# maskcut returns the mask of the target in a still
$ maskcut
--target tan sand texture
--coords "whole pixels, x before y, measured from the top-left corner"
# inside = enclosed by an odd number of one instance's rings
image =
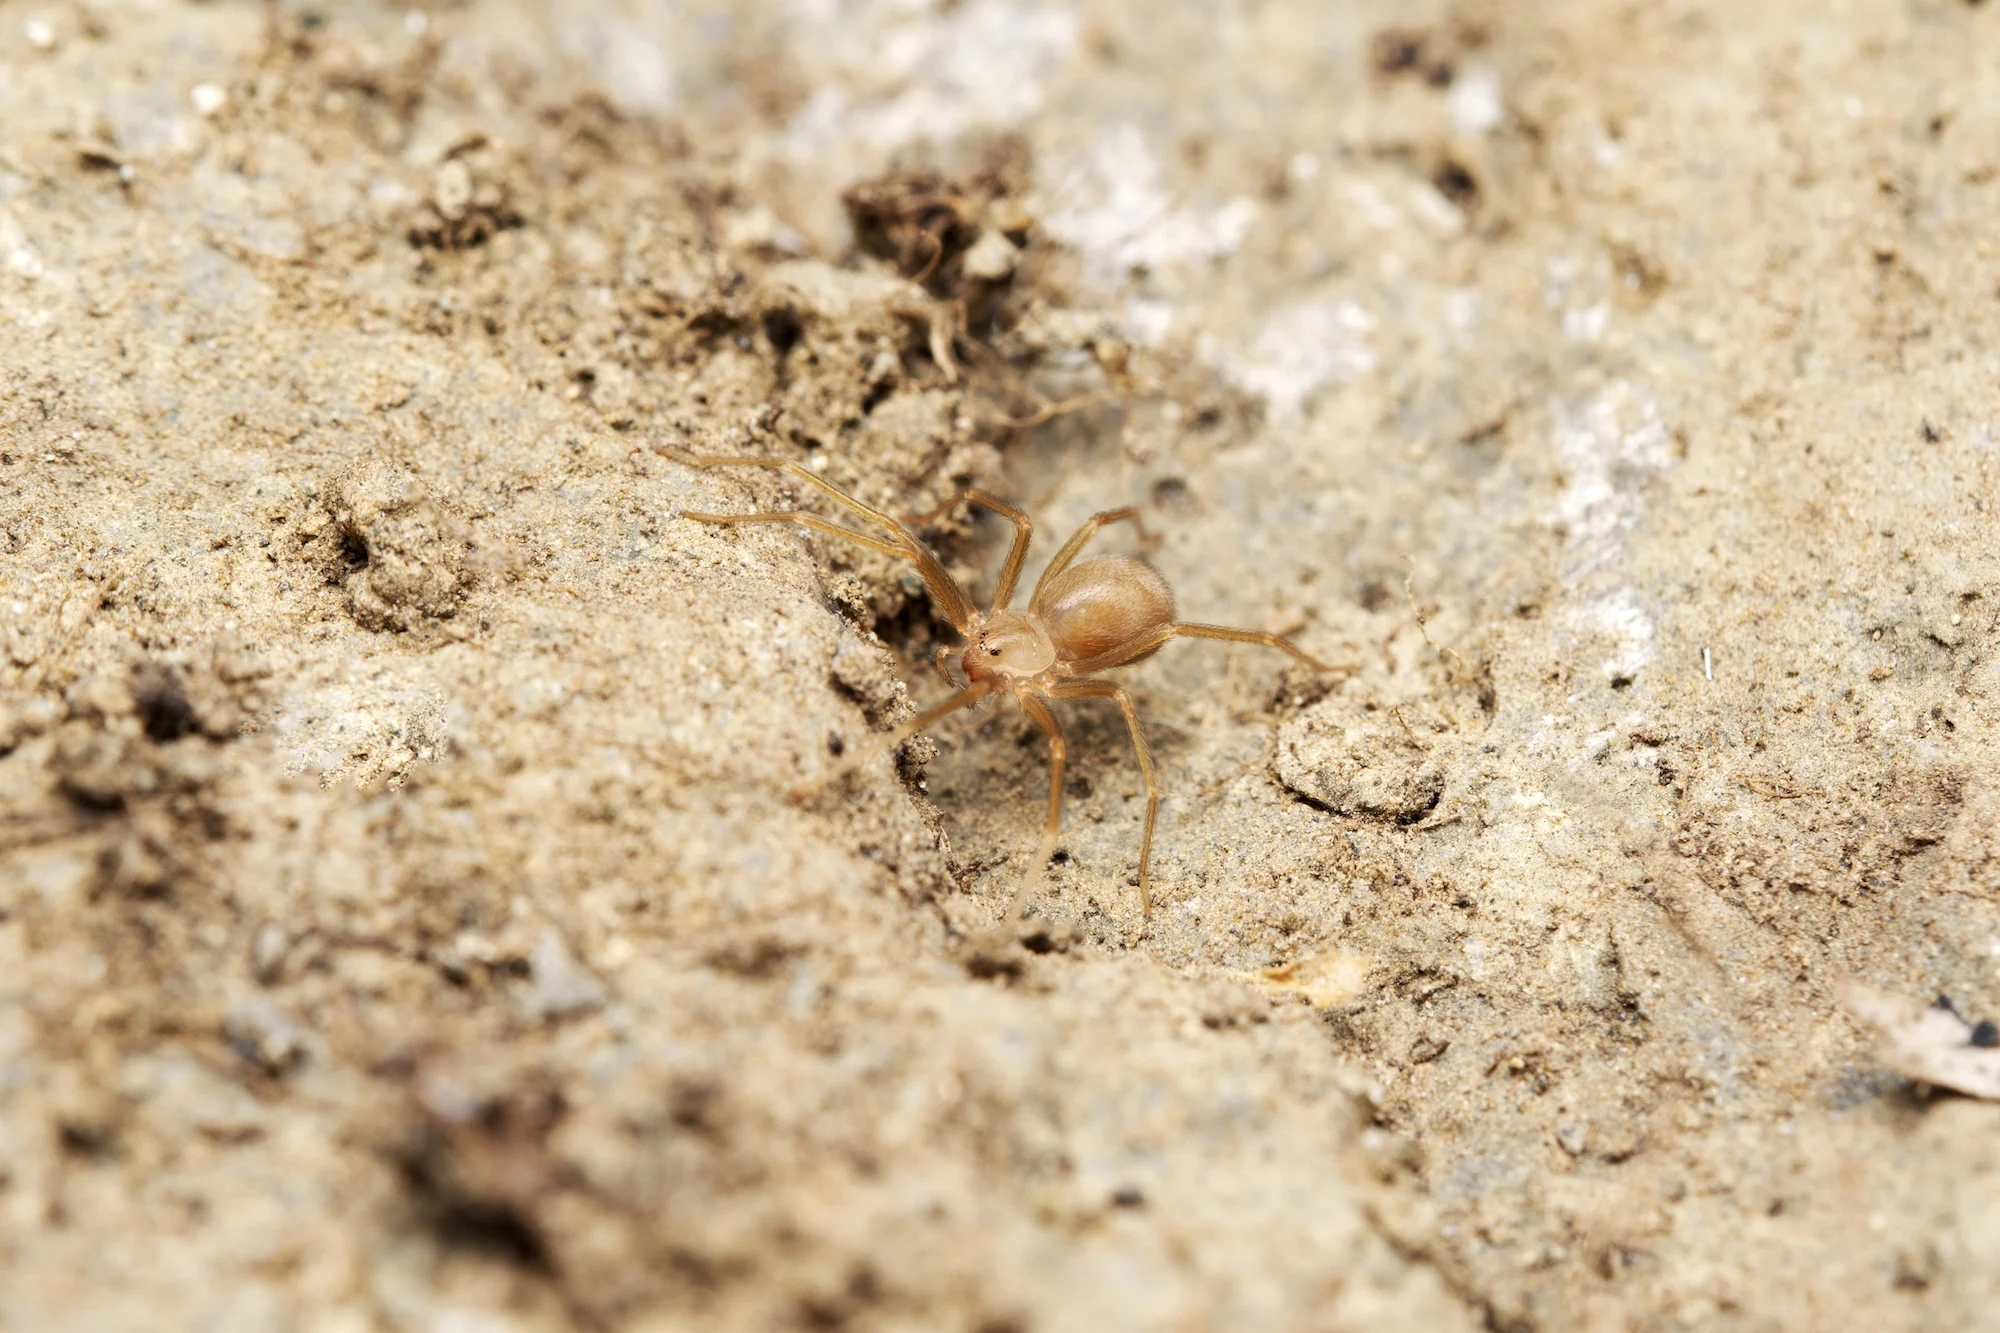
[[[1102,0],[747,0],[302,4],[0,2],[0,1328],[298,1330],[1955,1330],[2000,1328],[2000,1105],[1922,1082],[1944,1068],[1978,1091],[2000,1007],[2000,558],[1994,535],[2000,413],[2000,10],[1989,4],[1133,4]],[[1144,790],[1117,711],[1070,702],[1066,835],[1029,917],[1000,921],[1032,862],[1047,793],[1045,738],[1011,703],[956,716],[891,760],[873,739],[946,693],[929,658],[953,638],[905,564],[798,527],[710,528],[679,517],[817,503],[780,476],[689,470],[652,447],[782,455],[893,514],[920,514],[969,484],[1019,499],[1040,524],[1028,575],[1092,511],[1138,504],[1154,539],[1112,528],[1101,549],[1152,559],[1187,618],[1282,633],[1352,673],[1322,676],[1267,648],[1181,641],[1127,671],[1165,786],[1148,921],[1135,889]],[[928,528],[945,563],[984,596],[1008,528],[953,513]]]

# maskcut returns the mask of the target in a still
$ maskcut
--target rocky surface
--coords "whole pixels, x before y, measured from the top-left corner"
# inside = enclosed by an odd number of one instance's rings
[[[1896,1075],[1841,1000],[1850,983],[1954,1010],[1969,1034],[2000,1013],[1996,463],[2000,92],[1982,61],[2000,17],[1985,6],[1247,5],[1052,3],[261,5],[0,6],[0,1324],[10,1328],[1754,1329],[1987,1327],[2000,1294],[2000,1107]],[[1010,708],[957,717],[892,762],[870,738],[942,694],[929,657],[952,637],[912,573],[884,555],[791,528],[707,528],[679,516],[812,503],[782,477],[688,470],[652,446],[789,457],[890,512],[919,515],[970,484],[1022,499],[1048,545],[1097,509],[1140,504],[1151,557],[1191,618],[1283,632],[1348,670],[1325,678],[1256,648],[1181,642],[1128,672],[1165,784],[1150,921],[1135,890],[1143,788],[1117,713],[1071,705],[1067,836],[1027,919],[1000,923],[1030,867],[1047,783],[1042,733]],[[983,589],[1005,533],[954,513],[928,527],[948,565]]]

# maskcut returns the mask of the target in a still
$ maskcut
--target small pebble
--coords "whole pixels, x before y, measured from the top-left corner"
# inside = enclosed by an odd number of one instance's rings
[[[205,82],[197,85],[191,90],[190,99],[193,107],[197,114],[205,118],[212,118],[222,111],[228,101],[228,95],[225,89],[218,84]]]
[[[307,1056],[305,1033],[295,1020],[267,1000],[257,996],[244,996],[230,1003],[224,1017],[224,1032],[231,1045],[242,1058],[273,1077],[281,1076],[297,1067]]]
[[[252,975],[262,984],[271,985],[280,979],[290,945],[286,932],[275,923],[266,923],[258,929],[252,943],[251,956]]]
[[[56,35],[53,25],[45,19],[33,18],[26,21],[23,26],[23,33],[29,44],[42,51],[52,50],[56,42]]]
[[[969,278],[996,282],[1006,278],[1013,272],[1019,257],[1019,250],[1000,232],[986,229],[966,252],[962,261],[962,272]]]
[[[601,1007],[605,1000],[604,987],[571,956],[561,935],[553,929],[545,929],[529,955],[533,985],[524,1000],[530,1016],[539,1019],[558,1019],[578,1015]]]
[[[443,164],[438,171],[433,185],[433,200],[438,213],[448,221],[457,221],[465,216],[473,200],[473,183],[469,169],[463,161],[454,159]]]

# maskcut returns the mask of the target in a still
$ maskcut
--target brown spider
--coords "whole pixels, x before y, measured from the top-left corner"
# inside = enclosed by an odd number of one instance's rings
[[[815,514],[793,510],[727,515],[683,511],[682,517],[712,524],[791,522],[915,563],[939,611],[968,642],[960,649],[939,648],[933,663],[951,684],[946,662],[956,659],[967,683],[955,695],[901,725],[885,742],[890,749],[944,717],[997,692],[1009,691],[1050,740],[1050,782],[1045,836],[1029,884],[1042,873],[1059,833],[1067,745],[1049,700],[1112,698],[1126,719],[1146,789],[1147,807],[1139,863],[1139,887],[1143,913],[1150,918],[1150,852],[1160,791],[1132,698],[1120,685],[1089,676],[1145,659],[1174,637],[1199,637],[1261,644],[1282,649],[1320,672],[1337,670],[1272,633],[1176,621],[1171,590],[1146,561],[1118,555],[1075,561],[1095,532],[1110,523],[1129,522],[1145,536],[1136,508],[1103,510],[1086,521],[1053,557],[1037,582],[1025,613],[1008,609],[1029,550],[1033,523],[1022,510],[979,489],[965,489],[916,522],[918,526],[964,503],[982,505],[1012,522],[1017,530],[989,610],[981,612],[940,561],[903,523],[845,493],[796,462],[766,457],[699,455],[656,443],[656,452],[690,467],[754,466],[784,472],[816,489],[859,518],[891,534],[886,538],[852,529]]]

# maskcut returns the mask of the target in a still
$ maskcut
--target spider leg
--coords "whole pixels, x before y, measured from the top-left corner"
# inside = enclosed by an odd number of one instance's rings
[[[888,555],[900,557],[907,555],[903,548],[890,542],[859,532],[821,517],[800,511],[772,511],[733,515],[714,514],[683,510],[681,517],[713,525],[724,525],[781,522],[793,522],[826,534],[846,539],[868,548]]]
[[[1045,830],[1051,839],[1059,834],[1060,829],[1063,782],[1066,765],[1067,748],[1065,736],[1055,715],[1042,700],[1029,693],[1021,692],[1017,696],[1023,708],[1050,739],[1050,783]]]
[[[1015,526],[1016,532],[993,599],[992,610],[1007,610],[1019,579],[1028,551],[1032,535],[1032,522],[1028,515],[1018,507],[976,488],[967,488],[955,494],[940,505],[924,514],[911,519],[912,526],[921,528],[955,509],[960,503],[977,504],[1005,517]]]
[[[1326,672],[1344,671],[1350,674],[1357,668],[1329,664],[1307,653],[1282,637],[1271,633],[1195,623],[1179,622],[1171,626],[1171,633],[1177,637],[1197,637],[1259,644],[1283,650],[1317,671]]]
[[[822,776],[793,788],[787,795],[795,804],[837,782],[878,755],[893,753],[904,741],[952,713],[973,705],[993,692],[999,686],[994,677],[974,683],[941,703],[926,710],[865,747],[858,746],[839,764]]]
[[[1149,747],[1142,732],[1134,702],[1122,687],[1111,681],[1072,679],[1054,682],[1045,689],[1047,697],[1059,699],[1102,697],[1114,699],[1124,716],[1136,753],[1147,795],[1147,806],[1139,862],[1139,886],[1143,917],[1149,921],[1151,909],[1150,851],[1154,835],[1160,792]]]
[[[1003,919],[1009,922],[1017,921],[1040,887],[1060,833],[1062,794],[1066,763],[1067,745],[1060,723],[1046,703],[1024,689],[1016,690],[1016,697],[1023,708],[1049,738],[1050,782],[1045,830],[1036,854]]]
[[[862,519],[887,529],[905,538],[910,537],[909,531],[890,515],[869,505],[841,490],[805,466],[790,460],[754,455],[705,455],[656,443],[652,447],[655,452],[683,465],[703,470],[729,466],[748,466],[783,472],[819,490],[829,498]]]
[[[1258,644],[1283,650],[1319,672],[1353,674],[1358,667],[1330,664],[1312,656],[1280,636],[1264,632],[1185,622],[1175,622],[1157,627],[1100,653],[1066,664],[1065,670],[1076,676],[1084,676],[1136,661],[1155,651],[1166,642],[1177,637],[1207,638]]]
[[[976,610],[970,598],[934,555],[913,533],[893,517],[858,500],[795,461],[758,456],[702,455],[656,443],[652,446],[656,452],[683,465],[703,469],[728,466],[748,466],[780,471],[813,487],[863,521],[886,530],[892,537],[886,544],[837,526],[819,528],[914,562],[941,611],[954,627],[964,632]],[[715,523],[726,516],[687,513],[686,517]],[[781,521],[761,515],[741,516],[756,521]],[[790,519],[790,511],[781,517]]]
[[[1068,567],[1096,533],[1103,527],[1115,522],[1130,522],[1142,538],[1150,541],[1151,535],[1144,526],[1137,509],[1129,506],[1097,513],[1080,526],[1051,560],[1038,580],[1030,604],[1037,600],[1050,580]]]

